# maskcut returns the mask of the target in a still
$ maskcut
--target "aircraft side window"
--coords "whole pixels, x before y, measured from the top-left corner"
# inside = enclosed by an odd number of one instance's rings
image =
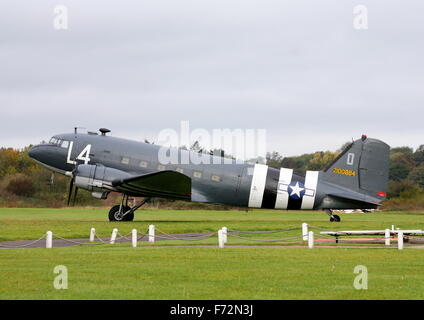
[[[121,163],[125,165],[129,165],[130,159],[126,157],[122,157],[121,159]]]
[[[61,147],[65,149],[68,149],[69,147],[69,141],[63,140],[61,144]]]
[[[202,178],[202,173],[197,171],[194,171],[193,174],[194,179],[195,178],[200,178],[198,179]]]
[[[140,161],[139,166],[143,168],[147,168],[148,164],[146,161]]]
[[[219,182],[221,181],[221,177],[216,175],[212,175],[211,178],[212,181]]]

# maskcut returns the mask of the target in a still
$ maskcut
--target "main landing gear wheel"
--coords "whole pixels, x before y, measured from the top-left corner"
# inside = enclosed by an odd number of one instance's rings
[[[128,204],[128,198],[130,198],[126,195],[123,195],[123,197],[121,205],[117,205],[112,208],[109,212],[109,221],[133,221],[134,219],[134,215],[135,211],[139,209],[142,206],[149,201],[150,201],[150,198],[145,198],[141,201],[131,208]]]
[[[131,210],[132,209],[128,206],[115,205],[109,212],[109,221],[133,221],[134,219],[134,212],[127,212]]]
[[[341,220],[339,216],[337,215],[333,215],[333,214],[332,210],[328,209],[325,210],[325,211],[330,217],[330,222],[340,222]]]

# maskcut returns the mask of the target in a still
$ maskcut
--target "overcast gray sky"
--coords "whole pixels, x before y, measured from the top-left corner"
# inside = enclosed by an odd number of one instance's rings
[[[88,1],[84,0],[44,1],[1,0],[0,8],[0,146],[20,147],[37,143],[57,133],[70,132],[75,125],[95,130],[103,126],[111,129],[113,135],[141,140],[145,138],[154,139],[163,128],[179,129],[180,120],[189,120],[192,128],[267,128],[267,150],[276,150],[286,156],[322,150],[336,150],[345,142],[364,133],[383,140],[393,146],[407,145],[414,147],[424,143],[423,115],[424,99],[424,0],[327,1],[277,0],[194,0]],[[353,29],[353,8],[359,4],[368,6],[369,30]],[[57,4],[68,7],[68,30],[53,29],[54,8]]]

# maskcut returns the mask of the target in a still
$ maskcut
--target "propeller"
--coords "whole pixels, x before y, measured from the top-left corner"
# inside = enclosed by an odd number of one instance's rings
[[[76,201],[79,188],[77,187],[76,186],[73,200],[73,202],[72,206],[75,206]]]
[[[75,206],[77,196],[79,187],[75,187],[75,191],[74,192],[75,178],[78,167],[78,165],[76,165],[74,170],[72,172],[70,184],[69,188],[68,199],[67,203],[69,207],[72,199],[72,206]]]
[[[74,178],[72,177],[70,182],[69,191],[67,204],[69,207],[71,200],[73,191],[74,183]]]

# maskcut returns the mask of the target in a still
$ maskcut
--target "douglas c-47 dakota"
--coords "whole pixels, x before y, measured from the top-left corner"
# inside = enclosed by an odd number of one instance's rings
[[[133,221],[135,212],[152,197],[156,197],[206,203],[222,204],[241,207],[289,210],[324,210],[330,217],[330,221],[340,221],[339,216],[333,214],[333,210],[359,209],[366,210],[377,208],[386,197],[389,171],[389,146],[384,142],[364,136],[353,142],[330,164],[323,171],[311,171],[301,172],[286,168],[275,169],[262,164],[217,161],[213,159],[205,164],[162,164],[159,160],[159,152],[160,146],[108,136],[109,130],[101,128],[100,133],[75,133],[55,135],[48,143],[32,147],[29,152],[30,157],[42,165],[55,172],[69,176],[71,180],[68,201],[69,205],[73,194],[75,200],[78,188],[90,191],[94,197],[105,200],[112,191],[123,195],[121,204],[113,207],[109,213],[109,221]],[[132,207],[128,205],[128,197],[142,197],[145,199]],[[178,149],[180,156],[187,156],[190,151]],[[216,157],[212,155],[201,155],[205,157]]]

